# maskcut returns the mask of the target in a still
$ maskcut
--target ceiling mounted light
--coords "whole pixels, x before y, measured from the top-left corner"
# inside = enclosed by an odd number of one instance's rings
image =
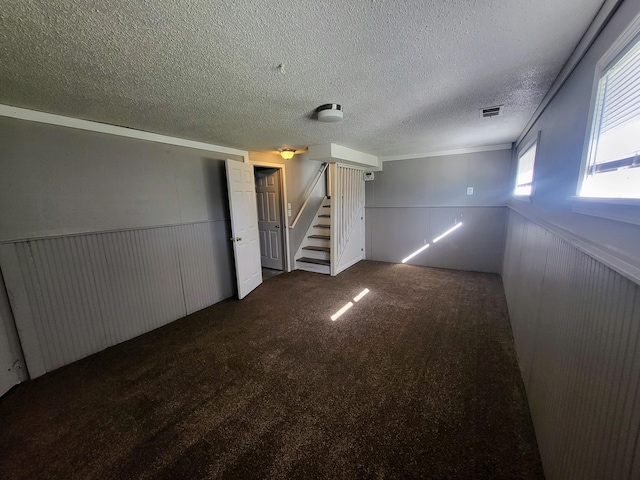
[[[343,115],[342,106],[339,104],[325,104],[316,108],[317,115],[317,119],[322,122],[329,123],[339,122],[343,119]]]
[[[285,160],[289,160],[293,158],[295,154],[296,150],[292,149],[279,149],[280,154],[283,159]]]

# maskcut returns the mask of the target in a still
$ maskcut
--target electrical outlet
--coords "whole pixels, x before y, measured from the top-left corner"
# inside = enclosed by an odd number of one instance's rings
[[[467,195],[473,195],[474,193],[474,187],[467,187]]]

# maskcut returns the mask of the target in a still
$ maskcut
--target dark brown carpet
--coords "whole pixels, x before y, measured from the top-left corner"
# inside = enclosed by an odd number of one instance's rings
[[[42,478],[79,479],[321,478],[540,479],[543,473],[515,355],[501,280],[497,275],[459,272],[363,261],[335,278],[299,271],[272,278],[242,301],[228,300],[154,331],[19,386],[0,400],[0,479]],[[334,323],[329,317],[366,287],[372,291]]]

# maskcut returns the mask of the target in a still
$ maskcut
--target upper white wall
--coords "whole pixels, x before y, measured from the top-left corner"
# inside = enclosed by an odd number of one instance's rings
[[[74,129],[0,117],[0,142],[2,146],[0,168],[0,241],[87,232],[166,225],[228,218],[228,208],[223,160],[227,155]]]
[[[383,171],[375,173],[375,181],[366,182],[366,207],[453,206],[506,205],[509,198],[509,173],[511,158],[511,150],[496,150],[498,151],[481,152],[434,157],[419,159],[384,162]],[[467,195],[467,187],[473,187],[475,192],[472,196]]]

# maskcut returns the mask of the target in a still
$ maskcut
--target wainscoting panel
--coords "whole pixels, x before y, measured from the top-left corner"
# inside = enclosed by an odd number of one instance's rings
[[[366,224],[367,258],[371,260],[399,263],[405,258],[428,243],[429,247],[409,260],[408,264],[452,269],[500,273],[502,264],[506,215],[506,207],[367,207],[365,217]],[[434,244],[433,240],[461,222],[462,226]]]
[[[187,314],[192,313],[212,304],[218,300],[213,255],[214,246],[212,224],[197,223],[180,227],[173,227],[178,239],[180,262],[183,273],[184,294]]]
[[[219,229],[226,233],[226,221],[221,221],[30,240],[3,246],[3,269],[30,375],[34,377],[154,329],[221,300],[232,293],[229,267],[217,259],[229,256],[214,252],[215,248],[228,248],[225,243],[220,246]],[[7,262],[7,254],[13,251],[16,259]]]
[[[549,231],[515,212],[509,211],[503,273],[503,279],[517,351],[547,479],[640,479],[640,448],[637,441],[640,431],[640,287]]]

